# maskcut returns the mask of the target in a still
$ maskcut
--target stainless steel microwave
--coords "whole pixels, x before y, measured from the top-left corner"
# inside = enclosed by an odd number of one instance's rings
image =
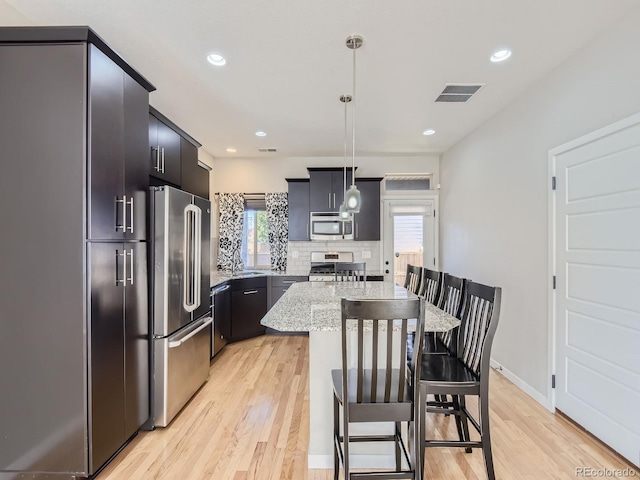
[[[318,240],[322,241],[333,240],[354,240],[353,227],[353,216],[351,213],[348,219],[342,220],[338,212],[312,212],[310,215],[310,240]]]

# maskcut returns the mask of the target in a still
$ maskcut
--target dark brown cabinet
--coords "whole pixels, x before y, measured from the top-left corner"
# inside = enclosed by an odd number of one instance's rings
[[[311,212],[334,212],[338,211],[344,197],[344,170],[341,168],[308,168],[310,179],[310,187],[309,200]],[[347,171],[347,189],[351,183],[352,176],[352,172],[349,168]]]
[[[179,187],[181,183],[181,161],[180,157],[181,141],[180,135],[153,114],[149,114],[150,175],[159,179],[171,185]]]
[[[360,212],[354,215],[354,240],[359,241],[378,241],[381,239],[380,218],[380,186],[381,178],[356,178],[356,185],[360,191],[361,195],[361,207]]]
[[[289,222],[288,223],[289,228],[288,235],[289,241],[309,241],[309,236],[310,204],[309,189],[310,183],[308,179],[287,179],[288,187]]]
[[[149,184],[147,160],[148,136],[148,92],[155,89],[88,27],[0,27],[0,104],[6,113],[0,121],[0,143],[4,152],[0,191],[11,204],[0,213],[1,223],[11,235],[5,236],[6,255],[0,274],[3,291],[0,310],[8,317],[30,319],[15,328],[8,324],[0,348],[13,362],[0,362],[0,377],[12,385],[2,396],[3,418],[0,439],[0,470],[14,472],[9,476],[76,477],[92,477],[149,418],[149,356],[146,233],[146,194]],[[30,297],[34,285],[42,285],[35,303]],[[41,450],[45,438],[46,455],[32,455]],[[33,185],[38,185],[38,195],[33,195]]]
[[[232,305],[231,309],[232,313],[231,318],[231,341],[238,341],[265,334],[266,328],[259,323],[267,312],[267,276],[262,276],[255,278],[239,279],[231,281],[231,297]]]
[[[308,276],[282,276],[278,275],[269,277],[270,283],[268,301],[268,309],[271,309],[290,287],[295,283],[308,281]]]
[[[203,198],[209,199],[209,172],[198,165],[198,147],[181,136],[181,189],[188,192]]]

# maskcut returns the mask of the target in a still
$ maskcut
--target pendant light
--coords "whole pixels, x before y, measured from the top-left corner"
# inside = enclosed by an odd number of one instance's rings
[[[347,138],[348,134],[347,123],[347,103],[351,102],[352,98],[350,95],[345,94],[340,96],[340,100],[344,105],[344,151],[343,174],[343,200],[339,208],[339,214],[341,220],[348,220],[351,214],[347,211],[346,204],[345,205],[347,186],[346,187],[347,169]]]
[[[347,38],[346,42],[347,48],[352,49],[353,51],[353,97],[352,120],[352,184],[348,191],[345,194],[345,204],[347,212],[352,213],[359,213],[361,204],[361,195],[355,184],[355,126],[356,110],[355,106],[356,102],[356,50],[362,46],[363,42],[363,38],[358,35],[352,35]]]

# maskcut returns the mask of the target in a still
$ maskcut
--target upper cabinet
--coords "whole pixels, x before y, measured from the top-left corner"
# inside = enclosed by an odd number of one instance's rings
[[[196,146],[181,136],[181,168],[182,172],[181,179],[181,188],[188,192],[203,198],[209,199],[209,171],[198,165],[198,150]]]
[[[94,45],[89,45],[88,118],[90,149],[88,153],[89,163],[89,210],[88,235],[91,240],[144,240],[146,236],[146,201],[149,184],[146,163],[146,137],[148,102],[148,91]]]
[[[380,190],[382,178],[356,178],[355,184],[361,193],[361,207],[360,212],[354,215],[354,240],[359,241],[378,241],[381,239],[380,218]]]
[[[307,179],[286,179],[288,183],[289,226],[288,237],[289,241],[309,241],[310,202],[310,181]]]
[[[344,194],[344,170],[341,168],[308,168],[310,179],[310,193],[309,197],[310,211],[315,212],[337,212],[343,200]],[[351,184],[352,174],[351,169],[347,169],[347,188]]]
[[[175,186],[180,186],[181,182],[180,135],[152,114],[149,114],[150,174],[150,175]]]
[[[209,172],[198,165],[198,149],[201,145],[194,139],[153,107],[149,107],[148,127],[149,137],[149,162],[148,173],[151,177],[150,181],[151,185],[170,185],[207,199],[209,198]]]

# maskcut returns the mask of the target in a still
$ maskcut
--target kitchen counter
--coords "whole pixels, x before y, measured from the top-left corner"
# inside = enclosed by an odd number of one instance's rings
[[[231,275],[231,272],[225,271],[212,271],[210,277],[210,284],[211,288],[215,287],[221,284],[234,279],[240,279],[267,276],[292,276],[292,274],[285,272],[266,270],[262,271],[258,270],[245,270]]]
[[[283,296],[267,313],[261,323],[265,326],[275,330],[293,332],[330,331],[341,331],[341,297],[349,298],[402,299],[416,297],[404,288],[390,282],[300,282],[292,285]],[[426,330],[433,332],[446,331],[459,325],[460,321],[427,302],[425,306],[425,320],[427,324]],[[415,323],[409,323],[409,331],[415,331]]]

